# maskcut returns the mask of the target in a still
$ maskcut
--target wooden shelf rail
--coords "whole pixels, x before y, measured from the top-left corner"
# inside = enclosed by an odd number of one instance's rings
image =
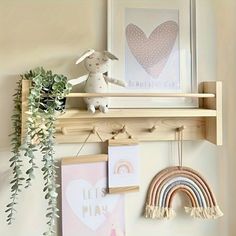
[[[67,97],[72,98],[94,97],[135,97],[158,97],[163,98],[168,97],[173,98],[177,98],[181,97],[186,98],[214,98],[215,96],[215,94],[211,93],[164,93],[166,94],[162,93],[71,93],[67,95]]]

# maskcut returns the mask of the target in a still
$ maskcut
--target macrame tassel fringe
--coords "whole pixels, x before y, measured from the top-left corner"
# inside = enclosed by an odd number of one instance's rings
[[[162,207],[147,205],[146,204],[145,211],[145,216],[146,218],[157,219],[155,218],[164,219],[170,219],[174,218],[176,214],[175,212],[172,208]]]
[[[213,207],[209,207],[205,208],[201,207],[195,207],[193,208],[189,207],[185,207],[185,209],[186,213],[190,214],[191,217],[202,219],[216,219],[222,216],[223,216],[223,214],[218,205]],[[175,211],[171,208],[155,206],[150,205],[146,205],[144,214],[146,218],[157,219],[171,219],[175,217],[176,215]]]
[[[222,216],[223,216],[223,214],[218,205],[213,207],[209,207],[205,208],[201,207],[193,207],[195,208],[185,207],[186,214],[187,213],[191,215],[189,216],[195,217],[193,218],[208,219],[216,219]]]

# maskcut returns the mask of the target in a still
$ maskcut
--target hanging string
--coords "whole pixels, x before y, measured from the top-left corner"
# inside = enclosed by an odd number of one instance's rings
[[[95,130],[96,135],[98,136],[102,143],[103,142],[104,142],[97,130]]]
[[[183,164],[183,133],[184,127],[181,127],[177,129],[178,135],[178,155],[179,167],[182,168]]]
[[[113,134],[112,139],[115,139],[119,134],[124,133],[128,136],[129,139],[132,139],[132,135],[128,132],[125,125],[124,124],[123,128],[115,132],[113,132],[114,136]]]
[[[88,136],[87,136],[85,140],[78,151],[76,155],[76,157],[78,157],[80,153],[84,146],[87,142],[92,133],[92,131],[90,131]]]
[[[86,138],[78,151],[75,157],[78,157],[80,153],[84,147],[88,140],[92,134],[96,134],[99,138],[101,141],[102,142],[104,142],[100,135],[96,129],[95,127],[93,130],[91,130]]]

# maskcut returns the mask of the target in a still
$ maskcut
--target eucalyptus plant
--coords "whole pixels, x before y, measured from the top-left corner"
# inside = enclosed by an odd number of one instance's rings
[[[64,101],[65,97],[70,91],[72,87],[70,83],[67,82],[67,78],[63,75],[52,74],[52,71],[46,71],[42,68],[37,68],[21,76],[14,98],[14,112],[12,116],[13,128],[12,138],[11,140],[13,157],[10,159],[13,175],[13,179],[11,182],[11,201],[7,206],[6,212],[8,213],[7,220],[8,224],[11,224],[16,210],[17,198],[22,189],[23,183],[25,183],[25,188],[30,187],[32,181],[35,177],[35,169],[38,168],[36,164],[36,157],[35,152],[39,150],[41,152],[43,165],[42,169],[44,182],[44,188],[45,198],[48,202],[48,206],[46,215],[48,227],[48,230],[43,235],[53,235],[54,231],[55,219],[58,215],[57,202],[57,188],[60,186],[56,184],[57,173],[56,172],[57,166],[54,157],[54,145],[55,121],[58,113],[64,109]],[[21,146],[21,93],[22,81],[23,79],[30,80],[31,86],[28,99],[27,126],[26,135]],[[23,166],[22,161],[21,152],[23,152],[23,156],[28,158],[29,163],[29,167],[24,175],[22,169]]]

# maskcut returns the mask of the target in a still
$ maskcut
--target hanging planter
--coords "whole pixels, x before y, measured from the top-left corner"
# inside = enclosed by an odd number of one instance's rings
[[[43,165],[42,169],[44,181],[44,188],[45,198],[48,202],[48,206],[46,215],[48,227],[48,230],[43,235],[52,235],[54,232],[55,218],[58,217],[57,200],[57,188],[59,187],[56,183],[57,174],[56,173],[57,166],[54,157],[54,139],[55,127],[54,123],[58,112],[62,112],[65,107],[65,98],[72,88],[71,84],[67,82],[67,78],[63,75],[54,74],[50,71],[46,71],[42,68],[37,68],[21,76],[14,98],[14,113],[12,116],[13,132],[11,136],[12,151],[13,155],[10,161],[13,174],[13,178],[11,182],[11,201],[7,206],[7,223],[11,224],[14,218],[14,214],[16,210],[17,198],[23,187],[30,187],[32,181],[35,177],[34,173],[36,168],[38,168],[35,161],[36,157],[34,153],[38,150],[41,152]],[[28,113],[26,134],[21,145],[21,98],[22,80],[31,80],[30,93],[28,99]],[[29,167],[25,173],[22,171],[23,163],[21,152],[23,150],[23,155],[29,159]]]

